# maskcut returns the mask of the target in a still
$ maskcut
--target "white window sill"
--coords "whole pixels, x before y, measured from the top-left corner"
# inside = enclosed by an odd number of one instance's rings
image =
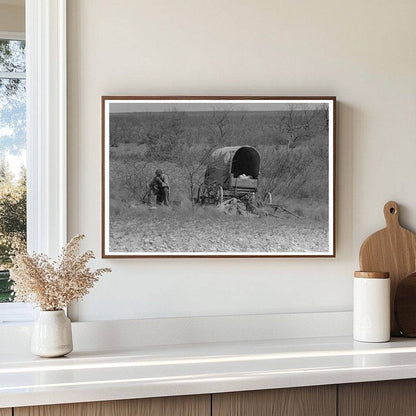
[[[33,321],[35,317],[35,311],[32,304],[18,303],[14,303],[0,303],[0,324],[2,325],[6,324],[9,325],[18,324],[29,323]]]

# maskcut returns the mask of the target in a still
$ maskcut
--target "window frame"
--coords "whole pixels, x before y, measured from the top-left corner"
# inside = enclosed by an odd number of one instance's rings
[[[66,50],[66,0],[25,0],[25,31],[24,35],[26,42],[26,96],[27,177],[27,239],[28,251],[42,252],[55,258],[67,240],[67,97]],[[0,304],[0,323],[24,322],[33,320],[35,314],[32,305],[13,303]],[[13,35],[9,32],[0,32],[4,34]],[[15,36],[23,35],[16,32]]]
[[[0,31],[0,39],[7,40],[25,40],[25,32],[16,32],[4,31]]]

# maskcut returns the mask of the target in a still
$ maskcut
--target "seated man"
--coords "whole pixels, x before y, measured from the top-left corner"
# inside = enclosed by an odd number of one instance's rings
[[[157,169],[154,177],[149,185],[151,189],[156,196],[156,203],[159,205],[165,204],[163,205],[169,206],[169,183],[167,175],[163,174],[162,169]]]

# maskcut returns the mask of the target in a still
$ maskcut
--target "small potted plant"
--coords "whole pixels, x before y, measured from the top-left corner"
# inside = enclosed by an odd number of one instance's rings
[[[88,268],[87,263],[95,257],[92,251],[88,251],[82,254],[78,254],[80,241],[85,237],[77,234],[63,249],[61,254],[56,261],[43,254],[36,253],[29,255],[26,249],[17,251],[13,259],[13,266],[10,271],[10,277],[13,282],[14,301],[32,303],[40,308],[39,318],[34,324],[31,348],[33,354],[43,357],[57,357],[65,355],[71,352],[73,348],[71,322],[67,317],[63,309],[73,301],[78,300],[84,297],[103,273],[112,271],[108,268],[103,268],[93,271]]]

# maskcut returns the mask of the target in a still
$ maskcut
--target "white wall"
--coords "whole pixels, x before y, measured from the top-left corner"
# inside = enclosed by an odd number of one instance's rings
[[[87,0],[68,0],[69,152],[69,236],[81,231],[87,235],[85,246],[100,254],[100,96],[105,95],[332,95],[338,96],[337,191],[337,259],[169,259],[97,260],[96,265],[110,265],[114,272],[104,277],[88,297],[78,307],[78,319],[85,320],[208,315],[351,310],[352,290],[351,277],[358,264],[358,252],[362,239],[384,224],[382,209],[385,202],[395,198],[402,206],[402,223],[416,230],[416,200],[414,158],[416,150],[416,24],[416,5],[415,1],[357,0],[342,2],[331,0],[169,0]]]

